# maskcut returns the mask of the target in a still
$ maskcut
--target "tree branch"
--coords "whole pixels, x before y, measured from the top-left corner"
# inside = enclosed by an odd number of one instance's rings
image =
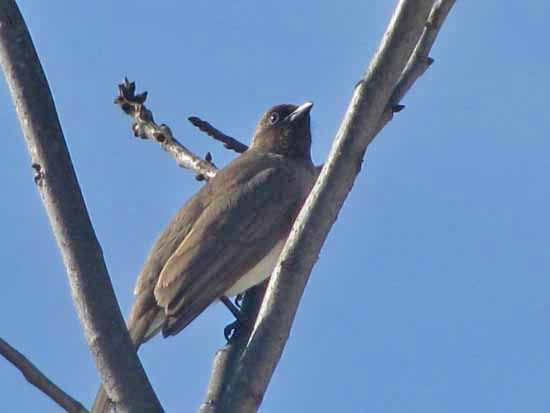
[[[88,413],[88,410],[79,402],[66,393],[46,376],[31,362],[23,355],[1,338],[0,339],[0,354],[5,358],[19,370],[28,382],[36,387],[69,413]]]
[[[233,373],[226,378],[225,391],[215,400],[207,400],[210,412],[230,412],[249,413],[256,412],[284,348],[300,300],[308,278],[330,229],[334,223],[360,169],[367,146],[399,107],[397,103],[419,75],[418,66],[424,63],[420,57],[426,55],[437,32],[433,27],[435,20],[428,22],[428,17],[434,5],[432,16],[444,16],[438,20],[441,26],[445,13],[437,13],[444,8],[448,12],[453,2],[427,0],[401,0],[398,5],[378,50],[363,79],[357,84],[349,106],[321,174],[294,225],[271,279],[248,344],[241,351],[237,365],[233,367]]]
[[[0,57],[2,66],[14,103],[36,174],[35,180],[66,267],[72,295],[89,346],[109,396],[117,405],[119,412],[163,412],[161,407],[132,345],[112,287],[101,249],[91,224],[59,122],[48,84],[24,21],[14,0],[0,0]]]
[[[134,119],[132,127],[135,136],[144,139],[153,140],[160,143],[161,147],[172,156],[180,167],[188,169],[196,173],[197,180],[208,180],[215,176],[217,170],[210,157],[204,160],[199,158],[178,141],[174,137],[169,127],[164,124],[158,125],[154,120],[152,112],[144,106],[147,95],[147,91],[135,96],[135,83],[125,79],[123,83],[119,85],[119,95],[115,100],[115,104],[119,105],[123,111]]]
[[[398,83],[393,92],[389,102],[394,104],[398,104],[409,90],[417,79],[425,72],[434,61],[429,55],[430,51],[441,28],[450,10],[454,4],[456,0],[437,0],[431,11],[421,37],[416,46],[414,51],[405,68]]]
[[[224,347],[217,351],[214,357],[211,377],[207,389],[205,400],[199,409],[201,413],[213,413],[218,411],[218,404],[227,390],[227,386],[236,367],[239,359],[249,339],[253,327],[252,322],[238,329]],[[268,282],[267,280],[246,293],[241,310],[248,320],[255,320],[265,294]]]
[[[203,132],[210,136],[214,139],[219,141],[223,143],[224,147],[228,149],[233,150],[238,153],[244,153],[249,147],[236,139],[229,136],[220,131],[213,126],[208,122],[201,119],[197,117],[189,117],[188,120],[196,127]]]
[[[393,113],[398,112],[405,107],[399,104],[399,103],[410,89],[417,79],[424,74],[434,61],[429,54],[437,36],[450,10],[454,4],[456,0],[437,0],[433,6],[422,34],[395,88],[390,99],[390,103],[386,108],[380,120],[376,134],[393,118]]]

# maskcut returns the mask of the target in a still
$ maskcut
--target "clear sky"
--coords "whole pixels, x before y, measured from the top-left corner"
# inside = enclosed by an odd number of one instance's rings
[[[550,412],[550,278],[549,188],[550,160],[548,101],[550,62],[547,22],[550,4],[544,0],[507,1],[458,1],[431,53],[436,62],[403,102],[407,106],[371,145],[361,173],[321,253],[302,302],[292,334],[261,408],[262,413],[289,412]],[[19,0],[47,74],[80,183],[124,314],[130,309],[134,279],[153,240],[174,213],[201,185],[153,143],[132,139],[129,119],[112,103],[118,82],[127,76],[150,93],[149,104],[159,122],[169,123],[176,136],[199,155],[211,151],[218,166],[236,156],[194,129],[185,119],[192,115],[201,116],[229,134],[248,142],[259,114],[276,103],[313,101],[313,152],[316,163],[323,163],[357,80],[365,70],[393,10],[395,1],[277,2],[234,1],[230,2]],[[3,127],[0,259],[4,279],[0,293],[0,335],[21,351],[63,388],[89,406],[98,385],[98,377],[73,306],[63,266],[32,178],[30,163],[5,83],[0,84],[0,121]],[[214,352],[224,343],[222,329],[232,318],[221,305],[213,306],[176,338],[157,339],[143,347],[140,356],[167,412],[194,412],[203,398]],[[2,412],[59,412],[59,408],[25,381],[13,367],[0,358]]]

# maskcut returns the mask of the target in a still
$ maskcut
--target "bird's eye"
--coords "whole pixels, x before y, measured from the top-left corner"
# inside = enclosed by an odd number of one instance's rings
[[[271,125],[275,125],[279,120],[280,117],[278,113],[277,112],[273,112],[270,116],[269,118],[269,122]]]

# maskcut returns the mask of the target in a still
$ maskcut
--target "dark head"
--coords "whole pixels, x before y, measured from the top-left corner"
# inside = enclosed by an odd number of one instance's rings
[[[290,104],[285,104],[274,106],[263,115],[258,122],[252,142],[252,148],[267,152],[275,153],[289,157],[298,158],[311,159],[310,150],[311,144],[310,118],[309,113],[313,105],[311,101],[298,106]]]

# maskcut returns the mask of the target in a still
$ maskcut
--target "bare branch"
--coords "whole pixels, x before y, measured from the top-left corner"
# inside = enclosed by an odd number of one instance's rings
[[[256,412],[284,348],[297,308],[310,273],[318,257],[321,248],[359,172],[366,149],[383,125],[382,118],[386,113],[393,113],[401,108],[391,98],[416,46],[420,40],[433,5],[434,0],[400,0],[380,46],[366,74],[356,87],[349,107],[335,139],[333,146],[319,178],[294,225],[269,284],[265,298],[261,306],[250,340],[241,353],[233,374],[226,378],[225,390],[218,400],[207,400],[212,407],[208,412],[232,412],[249,413]],[[437,2],[436,7],[441,7],[442,2]]]
[[[180,167],[188,169],[196,173],[198,180],[208,180],[215,176],[217,169],[210,161],[199,158],[178,141],[174,137],[169,127],[164,124],[158,125],[154,120],[152,112],[144,106],[147,95],[147,91],[135,96],[135,83],[125,79],[123,83],[119,85],[119,95],[115,100],[115,104],[119,105],[123,111],[134,119],[132,127],[135,136],[144,139],[152,140],[160,143],[161,147],[172,156]]]
[[[429,67],[433,63],[433,59],[429,57],[429,54],[441,27],[450,10],[454,4],[456,0],[438,0],[434,5],[429,16],[427,23],[411,57],[389,101],[395,104],[399,103],[414,83]]]
[[[221,401],[237,365],[239,359],[246,345],[249,340],[253,325],[251,324],[238,329],[225,346],[216,352],[213,363],[211,377],[207,389],[207,393],[204,401],[200,408],[200,413],[213,413],[219,411]],[[267,280],[246,293],[241,310],[249,320],[255,320],[264,296],[268,284]]]
[[[162,408],[148,380],[130,339],[112,287],[101,249],[93,229],[72,164],[48,84],[24,21],[14,0],[2,0],[0,11],[0,60],[14,103],[36,174],[35,180],[66,267],[72,295],[87,341],[108,394],[117,405],[119,412],[142,412],[155,413],[162,412]]]
[[[405,107],[399,104],[399,103],[419,77],[423,75],[433,62],[429,54],[437,36],[450,10],[454,4],[456,0],[437,0],[434,5],[429,15],[428,20],[421,36],[393,92],[389,102],[380,120],[376,134],[393,118],[393,114],[402,110]]]
[[[0,354],[16,367],[23,375],[28,382],[36,387],[69,413],[88,413],[88,410],[79,402],[66,393],[59,387],[49,379],[32,363],[23,355],[1,338],[0,339]]]
[[[203,132],[210,136],[214,139],[219,141],[223,143],[225,148],[232,150],[238,153],[244,153],[249,147],[236,139],[225,134],[217,129],[208,122],[201,119],[197,117],[189,117],[188,120],[196,127]]]

